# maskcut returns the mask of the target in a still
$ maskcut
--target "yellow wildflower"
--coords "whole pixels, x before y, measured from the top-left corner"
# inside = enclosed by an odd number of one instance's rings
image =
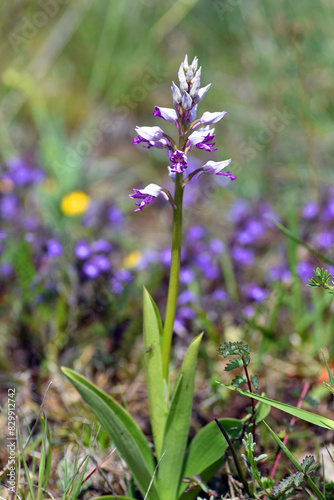
[[[123,260],[123,264],[124,268],[132,268],[136,266],[139,262],[141,257],[141,255],[140,251],[136,250],[129,253],[129,254],[125,256]]]
[[[87,209],[90,202],[90,198],[87,194],[82,191],[74,191],[63,197],[61,201],[61,210],[65,215],[70,216],[74,216],[83,214]]]

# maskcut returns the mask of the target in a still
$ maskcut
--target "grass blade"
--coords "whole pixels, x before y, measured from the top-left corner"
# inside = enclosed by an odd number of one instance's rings
[[[303,409],[296,408],[285,403],[282,403],[271,399],[265,396],[261,396],[253,393],[247,390],[245,390],[224,384],[220,383],[227,389],[235,391],[244,396],[250,397],[267,404],[278,409],[303,420],[327,429],[334,430],[334,421],[327,418],[305,410]]]
[[[322,261],[330,265],[334,266],[334,262],[320,253],[315,250],[308,245],[297,237],[296,235],[287,228],[275,220],[270,217],[267,217],[274,225],[288,237],[299,245],[302,246]]]
[[[265,421],[263,423],[269,431],[275,441],[292,463],[299,472],[304,472],[301,466],[297,460],[294,456],[286,446],[269,426]],[[304,477],[307,483],[312,490],[317,496],[321,500],[327,500],[322,493],[310,477],[306,473]]]

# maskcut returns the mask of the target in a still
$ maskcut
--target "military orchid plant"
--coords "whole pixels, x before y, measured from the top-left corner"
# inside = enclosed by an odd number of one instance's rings
[[[185,356],[176,382],[172,391],[169,382],[169,369],[172,338],[177,303],[181,250],[182,222],[182,203],[184,189],[188,182],[193,181],[204,174],[226,176],[232,180],[236,177],[229,172],[221,172],[232,160],[207,161],[202,167],[189,171],[187,154],[195,147],[211,152],[216,150],[214,142],[214,130],[209,127],[223,118],[227,112],[206,112],[197,119],[197,107],[211,86],[200,87],[201,72],[196,56],[190,66],[186,56],[179,69],[179,86],[172,82],[173,108],[155,107],[153,115],[175,124],[178,132],[177,142],[159,127],[135,127],[138,137],[134,139],[134,145],[142,143],[144,147],[166,149],[170,163],[169,168],[170,177],[174,183],[173,196],[167,189],[151,183],[143,189],[135,189],[131,197],[136,200],[136,211],[140,211],[160,195],[170,202],[173,210],[173,225],[171,267],[165,319],[163,326],[157,307],[144,287],[143,321],[146,377],[151,426],[155,453],[153,454],[145,437],[132,417],[111,397],[101,391],[90,382],[72,370],[63,367],[64,373],[74,385],[105,428],[131,472],[142,495],[149,500],[176,500],[180,498],[194,498],[199,490],[187,491],[185,479],[200,475],[204,481],[210,479],[221,465],[221,459],[228,445],[214,421],[203,427],[192,441],[186,453],[193,400],[194,383],[198,351],[203,333],[198,335],[191,343]],[[221,419],[221,423],[232,438],[240,436],[243,426],[241,421],[234,419]]]

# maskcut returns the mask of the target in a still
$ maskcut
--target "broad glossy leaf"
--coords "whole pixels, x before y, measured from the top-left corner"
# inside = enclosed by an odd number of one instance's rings
[[[158,470],[158,481],[160,496],[161,500],[176,500],[178,497],[179,486],[181,480],[184,457],[187,444],[193,400],[194,383],[199,346],[202,338],[203,334],[199,334],[191,343],[186,354],[174,389],[166,423],[163,445],[163,451],[167,451],[166,452],[160,463]]]
[[[158,461],[163,453],[162,447],[164,432],[167,415],[167,402],[165,399],[165,385],[162,370],[162,361],[160,340],[161,330],[162,329],[160,316],[157,308],[152,298],[143,286],[143,327],[145,351],[145,363],[147,383],[148,398],[153,439]]]
[[[205,480],[209,480],[206,473],[210,469],[213,475],[222,464],[221,460],[225,452],[228,445],[225,439],[217,425],[213,420],[205,426],[199,431],[191,442],[187,455],[184,468],[182,474],[182,478],[187,477],[192,477],[196,474],[200,475]],[[218,420],[231,438],[238,437],[242,432],[243,426],[243,422],[237,419],[229,418],[223,418]],[[187,485],[181,482],[179,490],[179,497]],[[216,463],[217,469],[211,467]]]
[[[334,421],[303,409],[299,409],[284,403],[279,402],[271,399],[265,396],[261,396],[250,392],[247,390],[243,390],[235,387],[220,383],[220,384],[229,389],[235,391],[244,396],[250,397],[276,408],[296,417],[313,424],[332,430],[334,430]]]
[[[120,454],[127,464],[143,496],[144,496],[148,488],[155,469],[154,459],[144,435],[132,417],[111,397],[99,389],[93,384],[75,371],[62,367],[62,371],[78,391],[96,416],[112,440]],[[160,500],[155,486],[153,483],[148,498],[151,500]]]

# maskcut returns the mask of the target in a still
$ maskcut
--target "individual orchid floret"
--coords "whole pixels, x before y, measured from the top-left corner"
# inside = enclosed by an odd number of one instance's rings
[[[169,152],[169,156],[171,163],[170,172],[173,173],[183,173],[184,171],[187,167],[187,157],[185,153],[179,150],[174,151],[176,152]]]
[[[202,168],[202,172],[209,175],[224,175],[226,174],[220,171],[222,170],[231,163],[231,159],[228,159],[228,160],[217,162],[211,160],[206,163]]]
[[[178,74],[179,81],[181,92],[187,91],[188,89],[188,84],[186,80],[185,72],[184,67],[184,63],[181,63]]]
[[[170,137],[166,135],[160,127],[140,127],[136,126],[136,131],[139,137],[133,139],[133,145],[137,145],[141,143],[145,143],[144,147],[148,148],[155,147],[159,149],[167,148],[167,147],[171,146],[171,141]]]
[[[193,132],[189,137],[186,146],[188,150],[192,150],[195,145],[199,149],[203,149],[207,151],[214,151],[218,149],[212,147],[216,144],[214,142],[210,142],[215,138],[214,132],[214,128],[210,130],[208,127]]]
[[[188,59],[188,55],[186,53],[184,60],[182,64],[183,64],[184,70],[186,72],[188,71],[189,67]]]
[[[192,99],[194,100],[198,93],[200,88],[200,78],[195,77],[195,78],[192,85],[189,93]]]
[[[177,114],[175,110],[171,108],[167,108],[155,106],[155,109],[153,113],[154,116],[158,116],[171,123],[175,123],[178,119]]]
[[[192,99],[188,93],[188,92],[185,91],[183,94],[182,101],[182,106],[183,110],[190,110],[192,106]]]
[[[140,190],[133,188],[134,194],[128,195],[133,199],[138,199],[142,201],[135,203],[138,208],[134,210],[136,212],[141,211],[146,205],[151,203],[155,198],[161,195],[168,201],[169,197],[166,191],[158,185],[154,184],[148,184],[145,188]]]
[[[222,112],[212,112],[214,113],[209,112],[205,112],[199,120],[199,123],[202,125],[208,125],[216,123],[222,119],[227,113],[228,112],[224,111]]]
[[[159,127],[155,126],[150,127],[146,126],[142,127],[136,126],[135,129],[139,137],[147,141],[157,141],[163,138],[164,134],[163,130]]]
[[[201,101],[209,89],[211,85],[211,83],[206,86],[202,88],[199,89],[197,95],[196,94],[193,98],[193,101],[197,104]]]
[[[171,90],[172,90],[172,94],[174,105],[180,104],[182,99],[182,95],[180,90],[174,82],[173,80]]]
[[[191,67],[194,73],[196,72],[198,65],[198,58],[195,56],[192,62]]]
[[[185,179],[184,184],[188,182],[193,179],[195,180],[203,174],[212,175],[219,175],[227,177],[231,179],[231,180],[235,180],[237,178],[230,171],[222,172],[223,169],[230,164],[231,160],[232,159],[228,159],[223,161],[217,162],[211,160],[206,163],[202,168],[197,169],[193,172]]]

